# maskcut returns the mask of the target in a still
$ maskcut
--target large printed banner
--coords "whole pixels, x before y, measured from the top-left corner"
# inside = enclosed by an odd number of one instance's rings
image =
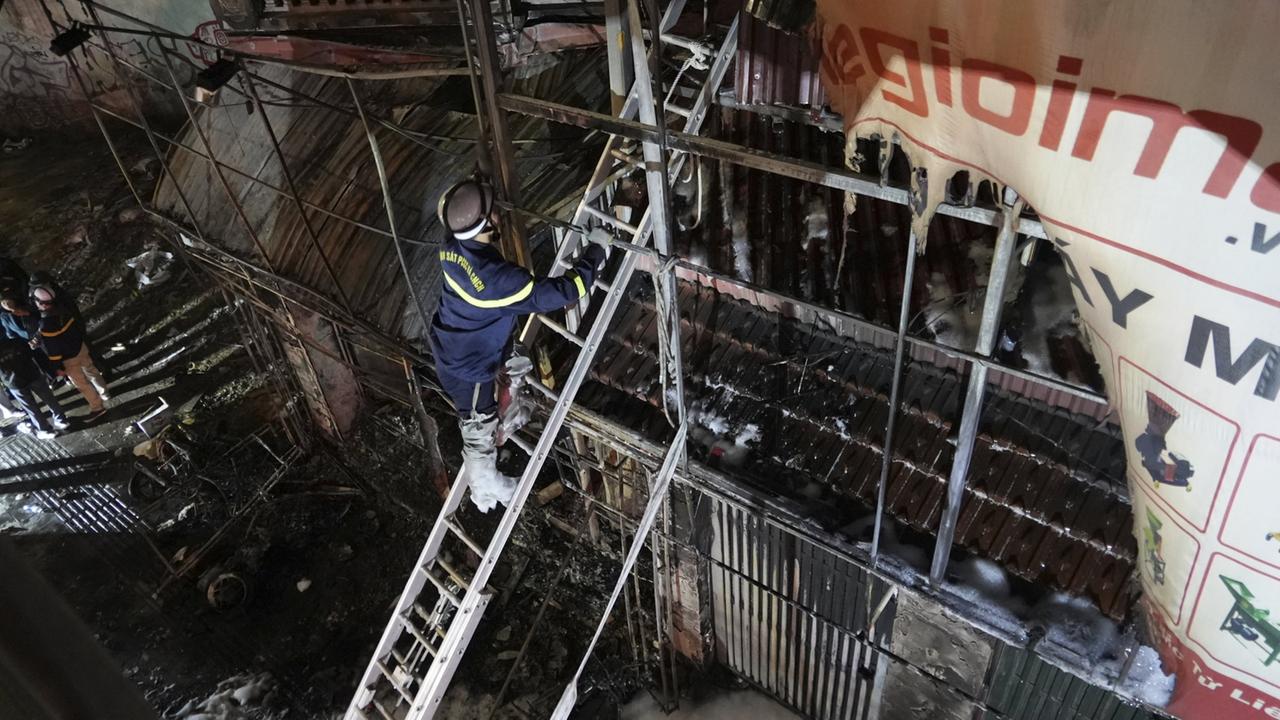
[[[1280,293],[1280,3],[1273,0],[895,0],[818,0],[824,81],[850,136],[896,138],[915,166],[928,170],[918,228],[925,227],[949,176],[961,170],[1017,191],[1039,213],[1071,279],[1076,302],[1123,428],[1146,608],[1164,661],[1178,676],[1169,711],[1183,718],[1280,718]]]

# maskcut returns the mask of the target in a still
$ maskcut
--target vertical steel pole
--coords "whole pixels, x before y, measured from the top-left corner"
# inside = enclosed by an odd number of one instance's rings
[[[626,0],[604,0],[607,57],[611,97],[611,110],[613,115],[620,116],[635,75],[627,59],[630,46],[630,34],[623,4]]]
[[[463,0],[456,0],[459,23],[463,39],[467,69],[473,97],[473,102],[476,112],[478,137],[477,148],[477,161],[481,171],[491,176],[493,175],[492,154],[487,123],[487,118],[484,108],[484,96],[475,66],[477,61],[472,55],[473,46],[478,56],[478,41],[473,45],[472,31],[468,19],[469,14]]]
[[[494,35],[494,25],[488,0],[470,0],[473,25],[480,70],[485,107],[483,111],[487,114],[499,189],[503,200],[515,206],[520,205],[520,180],[514,162],[514,152],[506,113],[497,102],[501,70]],[[505,224],[501,239],[507,259],[527,268],[533,267],[527,245],[523,216],[508,210],[504,215]]]
[[[646,52],[643,39],[644,34],[639,13],[638,0],[628,3],[627,11],[631,34],[631,47],[635,76],[634,86],[638,105],[638,116],[641,122],[657,128],[660,143],[642,142],[642,150],[645,162],[646,182],[654,247],[662,260],[654,270],[661,306],[666,310],[663,330],[666,334],[671,376],[677,409],[676,426],[683,424],[685,416],[683,378],[679,331],[678,298],[672,258],[672,227],[668,194],[668,178],[665,143],[667,130],[661,107],[656,107],[651,68],[661,69],[661,22],[654,17],[653,53]]]
[[[944,580],[977,434],[986,387],[987,365],[973,362],[963,408],[956,450],[947,486],[947,505],[940,523],[930,574],[930,583],[936,585]],[[1017,242],[1016,224],[1023,204],[1012,191],[1007,190],[985,298],[979,333],[975,351],[986,358],[992,353],[1004,302],[1004,293]]]
[[[886,423],[885,440],[882,452],[881,470],[877,490],[877,500],[871,552],[871,561],[873,569],[878,565],[879,543],[884,512],[886,489],[892,458],[892,447],[894,431],[898,412],[898,403],[902,377],[905,343],[910,314],[910,305],[914,282],[915,268],[919,240],[913,230],[909,237],[907,260],[896,341],[894,359],[894,367],[890,392],[888,417]]]

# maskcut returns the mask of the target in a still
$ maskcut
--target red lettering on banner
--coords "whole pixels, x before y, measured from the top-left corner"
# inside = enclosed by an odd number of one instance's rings
[[[859,52],[852,32],[847,25],[841,24],[836,27],[827,43],[828,51],[821,54],[823,67],[831,81],[837,85],[846,85],[855,83],[866,71],[857,60]]]
[[[946,29],[935,27],[929,27],[930,39],[936,44],[932,47],[931,58],[934,74],[934,84],[939,103],[946,106],[952,106],[951,69],[950,49],[946,46],[949,40],[949,34]]]
[[[869,63],[873,72],[883,80],[899,85],[911,91],[911,97],[906,97],[892,93],[887,89],[882,89],[882,94],[887,101],[921,117],[927,117],[929,113],[928,103],[925,93],[919,50],[917,44],[910,39],[864,26],[859,33]],[[897,49],[904,59],[907,74],[905,78],[899,73],[889,70],[881,54],[881,45]]]
[[[1050,98],[1038,143],[1042,147],[1056,151],[1059,146],[1075,95],[1076,83],[1066,80],[1058,79],[1053,82]],[[1060,74],[1078,77],[1081,72],[1083,63],[1082,59],[1068,56],[1059,56],[1057,70]]]
[[[1035,78],[1029,73],[982,60],[969,59],[962,62],[962,98],[964,109],[976,119],[1016,136],[1022,135],[1027,131],[1035,96]],[[1013,88],[1013,99],[1008,115],[1002,115],[981,104],[981,85],[983,78],[1005,83]]]
[[[1280,213],[1280,163],[1274,163],[1264,169],[1253,189],[1250,198],[1254,205],[1261,209],[1273,212]]]
[[[1082,123],[1072,151],[1074,157],[1086,160],[1092,160],[1107,120],[1112,112],[1117,111],[1146,117],[1152,121],[1152,128],[1134,171],[1136,175],[1154,179],[1161,169],[1176,136],[1183,128],[1192,127],[1203,129],[1226,138],[1226,147],[1203,189],[1205,193],[1218,197],[1227,197],[1261,139],[1262,127],[1256,122],[1207,110],[1195,110],[1185,113],[1175,104],[1153,99],[1134,96],[1116,96],[1113,91],[1095,87],[1091,92]]]

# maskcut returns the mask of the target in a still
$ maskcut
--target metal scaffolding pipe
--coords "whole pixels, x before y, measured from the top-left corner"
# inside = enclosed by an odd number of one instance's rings
[[[352,308],[349,297],[343,289],[334,270],[330,260],[320,243],[318,235],[307,214],[300,195],[277,136],[263,104],[250,75],[246,74],[242,77],[243,84],[255,103],[265,131],[270,140],[296,208],[304,226],[312,247],[319,256],[326,273],[345,309],[350,312]]]
[[[390,233],[381,229],[335,212],[312,202],[303,200],[305,206],[345,223],[388,238],[392,237]],[[218,160],[211,160],[217,166],[246,180],[257,184],[283,197],[289,197],[289,191]],[[173,147],[184,151],[196,157],[210,162],[211,158],[198,150],[180,141],[167,136],[162,133],[152,131],[155,137]],[[90,101],[90,107],[99,112],[141,130],[145,130],[144,125]]]
[[[667,130],[668,146],[673,149],[830,188],[905,205],[910,203],[909,189],[881,185],[878,178],[813,162],[796,159],[731,143],[672,130]],[[639,141],[657,142],[660,131],[655,126],[526,96],[506,93],[499,96],[499,102],[505,109],[554,122],[601,131]],[[936,211],[940,214],[985,225],[999,226],[1001,212],[981,207],[965,207],[941,204]],[[1045,230],[1039,221],[1020,217],[1017,230],[1021,234],[1043,239],[1047,237]]]
[[[398,261],[405,279],[406,286],[424,328],[430,322],[418,295],[397,230],[393,201],[388,177],[376,137],[367,120],[353,80],[347,78],[346,82],[365,131],[371,150],[383,195],[385,208]]]
[[[493,21],[489,0],[469,0],[474,40],[479,63],[481,87],[484,98],[484,108],[477,107],[477,115],[486,114],[499,195],[510,203],[520,204],[520,179],[514,162],[510,130],[505,113],[497,101],[500,67],[493,29]],[[507,213],[507,222],[500,239],[507,256],[520,266],[532,269],[523,220],[515,214]]]
[[[903,369],[903,360],[907,331],[910,315],[910,304],[914,281],[916,259],[919,241],[913,229],[909,235],[906,266],[895,350],[888,410],[879,481],[877,488],[877,497],[871,553],[871,563],[874,568],[878,563],[880,537],[884,511],[886,488],[892,461],[892,444],[898,409],[898,405]]]
[[[947,485],[947,504],[940,522],[929,578],[930,583],[937,585],[943,581],[948,563],[978,430],[986,388],[987,366],[980,364],[973,364],[964,403],[955,454]],[[1005,208],[997,237],[983,309],[976,349],[978,355],[988,357],[993,350],[1004,303],[1004,292],[1014,259],[1017,237],[1013,225],[1022,208],[1022,201],[1007,188],[1005,193],[1013,196],[1003,199]]]

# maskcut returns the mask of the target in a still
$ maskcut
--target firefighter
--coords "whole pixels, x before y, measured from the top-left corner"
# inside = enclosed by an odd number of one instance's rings
[[[38,335],[31,340],[31,347],[42,349],[51,364],[60,364],[67,378],[84,397],[89,409],[87,420],[96,420],[107,413],[105,403],[109,398],[107,384],[93,361],[87,342],[83,320],[73,300],[58,286],[50,280],[38,284],[33,282],[31,286],[31,302],[40,314]]]
[[[503,477],[496,469],[498,414],[497,376],[512,353],[516,320],[522,314],[546,312],[565,307],[588,295],[611,242],[610,234],[598,229],[588,236],[590,242],[572,268],[559,277],[535,277],[527,270],[504,259],[495,244],[500,229],[495,211],[493,189],[482,177],[462,181],[443,194],[438,205],[439,218],[449,236],[439,252],[443,278],[440,301],[430,329],[430,342],[440,383],[458,411],[463,444],[464,473],[471,484],[472,499],[481,510],[489,510],[498,502],[506,504],[515,488],[515,479]]]

